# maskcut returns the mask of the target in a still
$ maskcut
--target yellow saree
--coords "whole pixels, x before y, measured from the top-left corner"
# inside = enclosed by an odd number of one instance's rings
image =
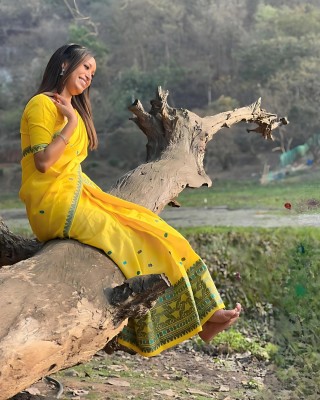
[[[19,197],[24,201],[31,227],[39,240],[46,241],[55,238],[73,238],[89,245],[102,249],[117,265],[127,278],[142,274],[165,273],[172,285],[158,300],[155,306],[143,317],[137,320],[130,320],[120,335],[118,342],[144,356],[152,356],[187,339],[202,330],[202,326],[216,311],[224,306],[206,266],[184,237],[154,213],[143,207],[105,193],[81,171],[81,163],[87,156],[88,140],[84,123],[79,115],[77,128],[60,159],[45,173],[41,173],[35,169],[33,154],[44,149],[61,130],[65,122],[52,101],[44,95],[40,94],[32,98],[26,107],[21,120],[22,172],[22,184]]]

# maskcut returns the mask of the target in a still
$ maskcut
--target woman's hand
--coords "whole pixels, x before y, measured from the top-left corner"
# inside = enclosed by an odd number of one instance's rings
[[[76,128],[78,123],[78,119],[75,111],[70,101],[69,101],[64,97],[56,93],[48,92],[43,93],[51,98],[51,99],[63,116],[67,118],[67,122],[68,121],[62,130],[52,141],[45,149],[34,154],[34,158],[36,169],[43,173],[44,173],[61,157],[68,143]]]
[[[77,117],[74,109],[70,101],[69,101],[64,97],[58,93],[48,92],[43,93],[48,96],[53,102],[61,113],[64,116],[71,122],[75,122],[77,121]]]

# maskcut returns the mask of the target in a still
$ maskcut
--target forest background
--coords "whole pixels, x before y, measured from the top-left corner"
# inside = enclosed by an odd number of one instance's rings
[[[20,182],[20,140],[19,129],[21,114],[26,103],[36,90],[45,66],[54,50],[65,43],[74,42],[89,46],[96,54],[98,69],[91,88],[94,116],[100,143],[99,149],[91,153],[85,165],[85,171],[106,190],[119,176],[145,161],[145,137],[131,121],[128,106],[138,97],[147,108],[159,85],[170,91],[168,105],[190,109],[201,115],[209,115],[247,105],[262,97],[262,107],[281,116],[287,116],[291,124],[275,132],[276,142],[264,141],[241,125],[223,130],[209,143],[205,160],[206,171],[213,180],[230,181],[234,191],[238,190],[237,179],[258,181],[266,164],[277,170],[281,152],[319,137],[318,108],[320,97],[320,0],[107,0],[0,0],[0,194],[16,198]],[[300,228],[300,230],[231,230],[203,233],[189,238],[225,281],[219,282],[226,300],[239,299],[246,306],[244,340],[258,337],[268,343],[273,335],[274,342],[281,347],[276,358],[282,385],[269,384],[279,393],[279,399],[318,399],[320,394],[320,371],[318,310],[319,306],[319,229]],[[283,194],[283,184],[279,195],[268,189],[260,193],[256,185],[243,200],[258,202],[253,195],[258,193],[266,203],[282,207],[288,199],[293,202],[293,192]],[[309,156],[313,162],[315,176],[319,170],[320,144],[315,140]],[[310,186],[302,191],[318,206],[318,178],[313,193]],[[270,307],[277,309],[276,335],[268,331],[271,317]],[[251,336],[252,320],[259,321],[259,328]],[[222,200],[239,198],[226,192]],[[286,398],[279,388],[289,391]],[[234,282],[240,271],[242,280]],[[280,145],[280,151],[272,151]],[[203,199],[195,204],[204,204]]]
[[[19,126],[21,114],[26,103],[36,90],[48,59],[55,49],[67,42],[76,42],[90,47],[96,55],[98,67],[91,90],[95,122],[100,142],[99,150],[91,154],[86,165],[87,172],[105,189],[123,172],[135,167],[145,160],[145,138],[130,120],[130,114],[127,108],[136,97],[147,106],[159,84],[170,91],[169,102],[170,106],[186,108],[202,115],[209,115],[249,104],[261,96],[263,108],[289,118],[291,124],[283,128],[284,140],[281,145],[294,147],[304,143],[318,132],[318,107],[320,91],[319,67],[320,55],[320,0],[301,1],[297,0],[175,0],[90,0],[28,0],[0,0],[0,174],[4,179],[7,175],[11,178],[2,180],[2,192],[11,191],[19,186],[20,162]],[[213,178],[221,176],[247,179],[261,174],[265,163],[275,169],[279,163],[279,153],[271,151],[279,143],[265,142],[242,126],[223,131],[210,143],[206,157],[206,169]],[[312,157],[318,161],[318,146]]]

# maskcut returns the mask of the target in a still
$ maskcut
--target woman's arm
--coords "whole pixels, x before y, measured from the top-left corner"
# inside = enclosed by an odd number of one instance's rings
[[[60,158],[64,151],[66,146],[70,139],[78,123],[77,117],[75,111],[70,103],[63,97],[57,94],[53,94],[49,93],[50,97],[62,114],[67,118],[68,122],[59,134],[55,138],[45,149],[34,154],[34,159],[36,168],[39,172],[44,173]]]

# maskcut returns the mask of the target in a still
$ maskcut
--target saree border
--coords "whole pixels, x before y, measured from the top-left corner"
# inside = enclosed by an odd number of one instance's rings
[[[24,157],[29,154],[34,154],[45,149],[48,145],[48,143],[41,143],[43,144],[39,144],[32,146],[28,146],[24,149],[23,149],[22,153],[22,157]]]
[[[63,237],[65,238],[69,238],[69,235],[72,224],[75,214],[79,201],[81,193],[82,187],[82,183],[81,168],[79,165],[78,172],[78,177],[76,187],[71,203],[66,219],[63,231]]]
[[[202,326],[217,310],[225,307],[223,302],[212,280],[211,275],[203,261],[199,258],[187,271],[187,277],[180,278],[174,285],[167,289],[163,295],[159,297],[155,305],[145,316],[138,319],[130,319],[118,337],[118,342],[122,345],[131,349],[146,357],[150,357],[158,354],[164,350],[173,346],[193,336],[198,332],[202,330]],[[187,304],[191,306],[185,309],[183,304]],[[178,312],[179,316],[175,315]]]

